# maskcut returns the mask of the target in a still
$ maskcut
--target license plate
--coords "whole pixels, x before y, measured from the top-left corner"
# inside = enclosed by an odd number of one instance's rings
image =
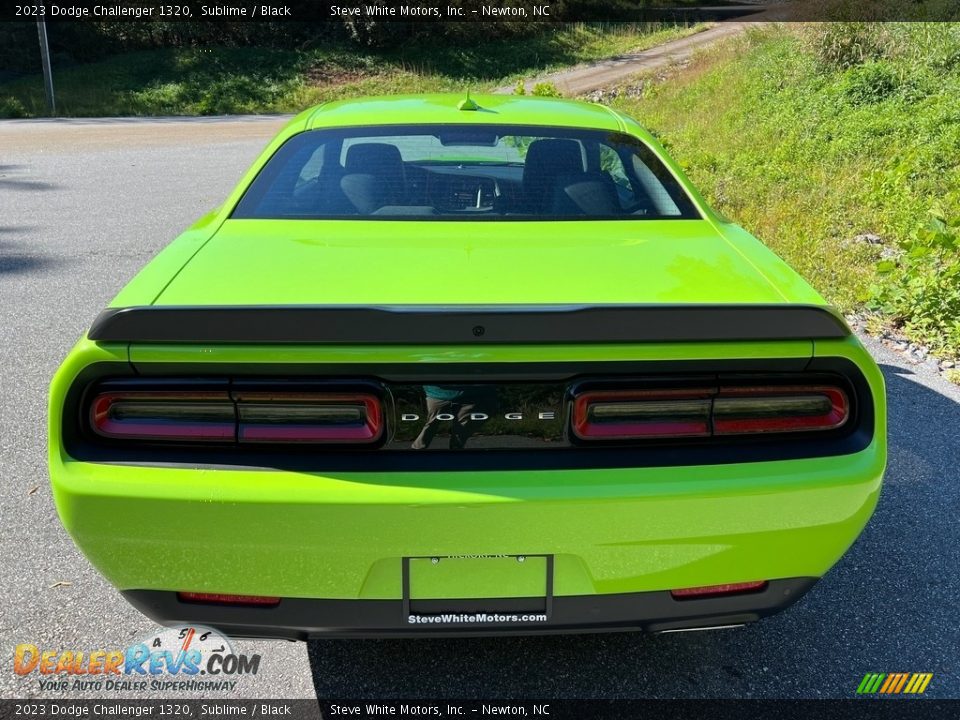
[[[403,557],[403,592],[404,604],[407,612],[429,614],[455,612],[495,611],[500,612],[549,612],[553,593],[553,555],[475,555],[467,556]]]

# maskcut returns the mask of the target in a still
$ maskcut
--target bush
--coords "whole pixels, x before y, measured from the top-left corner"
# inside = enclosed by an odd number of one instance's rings
[[[0,97],[0,118],[6,119],[19,118],[23,118],[28,116],[26,109],[22,102],[16,98],[10,97]]]
[[[562,93],[560,91],[553,83],[547,82],[540,82],[535,84],[531,94],[535,96],[546,97],[562,97]]]
[[[884,57],[890,48],[890,38],[885,28],[875,23],[859,22],[832,22],[828,23],[809,23],[802,28],[801,37],[806,49],[813,54],[824,70],[841,69],[850,68],[873,59]]]
[[[885,259],[878,262],[877,269],[883,282],[872,288],[871,308],[880,310],[900,322],[909,336],[922,341],[932,341],[933,349],[953,355],[960,354],[960,217],[947,220],[940,206],[931,210],[929,220],[900,244],[903,254],[897,259]]]
[[[866,104],[879,102],[885,99],[896,91],[900,84],[900,80],[892,64],[887,61],[872,61],[863,65],[847,70],[840,83],[841,92],[854,104]]]

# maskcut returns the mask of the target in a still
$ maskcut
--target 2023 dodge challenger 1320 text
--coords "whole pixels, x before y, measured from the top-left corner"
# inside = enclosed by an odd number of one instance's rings
[[[662,631],[745,624],[798,600],[837,561],[861,531],[877,503],[886,458],[884,389],[881,374],[841,317],[788,266],[742,229],[716,215],[655,140],[634,121],[601,106],[543,98],[423,96],[335,102],[302,113],[279,132],[224,204],[178,237],[119,294],[68,356],[51,384],[49,468],[61,520],[88,558],[138,609],[161,622],[201,622],[241,636],[287,637],[522,633],[629,628]]]

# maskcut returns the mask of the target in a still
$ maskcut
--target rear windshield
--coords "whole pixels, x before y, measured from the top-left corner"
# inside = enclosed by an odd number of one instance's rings
[[[506,126],[421,125],[312,130],[294,136],[277,151],[255,179],[233,212],[233,218],[290,219],[478,219],[501,220],[572,219],[691,219],[700,217],[692,202],[669,171],[642,141],[624,133],[562,128]]]

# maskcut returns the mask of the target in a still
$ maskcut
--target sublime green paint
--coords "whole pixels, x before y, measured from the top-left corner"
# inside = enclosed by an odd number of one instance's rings
[[[228,220],[155,300],[158,305],[303,304],[395,304],[626,303],[686,302],[707,303],[824,303],[794,272],[703,220],[556,222],[512,222],[308,221]],[[764,274],[776,273],[776,284]]]
[[[61,398],[79,370],[93,362],[126,360],[123,351],[82,340],[53,381],[50,412],[50,463],[56,501],[65,526],[94,565],[120,589],[178,589],[325,598],[399,598],[401,556],[555,553],[555,592],[559,595],[630,592],[779,577],[820,576],[835,563],[860,532],[877,502],[886,453],[882,378],[858,342],[852,339],[821,343],[665,345],[618,346],[612,354],[596,352],[592,358],[634,358],[849,357],[866,370],[879,413],[874,443],[861,452],[846,457],[712,466],[571,471],[425,473],[339,473],[137,467],[79,462],[65,455],[60,442]],[[431,362],[581,359],[586,353],[583,347],[540,348],[533,346],[510,348],[393,348],[235,348],[209,353],[197,348],[133,347],[132,358],[139,367],[151,362],[222,362],[249,354],[277,362],[339,362],[348,357],[358,361]]]
[[[862,346],[852,337],[839,341],[543,346],[315,346],[99,345],[83,338],[66,359],[50,386],[49,461],[54,495],[63,524],[96,567],[120,589],[159,589],[325,598],[400,598],[400,558],[441,555],[555,555],[555,594],[618,593],[824,574],[857,537],[877,503],[886,456],[886,419],[882,376]],[[877,421],[872,445],[855,454],[831,458],[663,468],[473,472],[324,472],[131,466],[82,462],[68,456],[61,441],[63,399],[80,372],[90,364],[106,362],[145,371],[154,363],[417,363],[778,358],[808,359],[814,356],[846,357],[861,367],[872,389]],[[691,221],[522,222],[272,221],[227,219],[243,190],[271,154],[291,135],[316,127],[402,123],[506,123],[600,128],[634,133],[664,156],[657,142],[631,120],[599,106],[541,98],[477,97],[481,111],[456,110],[461,95],[374,99],[321,106],[297,116],[268,146],[221,208],[200,220],[159,255],[114,300],[112,306],[150,305],[472,303],[824,303],[823,299],[758,240],[714,215],[671,159],[663,160],[695,200],[704,219]],[[505,597],[530,590],[540,581],[533,571],[493,565],[479,577],[450,565],[437,575],[418,565],[418,591],[427,597],[490,582]]]

